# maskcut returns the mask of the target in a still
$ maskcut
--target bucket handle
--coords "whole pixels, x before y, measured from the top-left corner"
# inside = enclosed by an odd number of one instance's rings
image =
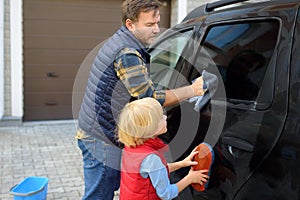
[[[44,189],[46,185],[44,186],[40,189],[36,191],[24,194],[25,193],[20,193],[12,192],[12,191],[15,187],[19,185],[20,184],[17,184],[13,186],[10,190],[10,194],[17,196],[31,196],[40,192]]]

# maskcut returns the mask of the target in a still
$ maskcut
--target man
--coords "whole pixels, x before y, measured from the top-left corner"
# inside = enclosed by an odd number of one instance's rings
[[[192,85],[172,90],[159,91],[155,90],[153,83],[149,77],[149,68],[150,56],[145,48],[153,43],[160,30],[159,27],[160,18],[159,9],[160,3],[156,0],[125,0],[122,5],[122,26],[100,49],[91,68],[86,90],[78,117],[78,130],[76,136],[79,146],[82,151],[84,166],[85,192],[83,199],[102,200],[106,200],[113,199],[114,191],[118,190],[120,182],[120,170],[121,150],[122,144],[119,143],[116,137],[116,121],[119,113],[126,103],[133,100],[148,97],[152,97],[156,99],[164,106],[170,106],[186,99],[204,94],[202,78],[198,78]]]

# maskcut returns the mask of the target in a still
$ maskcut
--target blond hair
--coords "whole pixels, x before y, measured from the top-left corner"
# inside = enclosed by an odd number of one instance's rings
[[[162,118],[163,114],[163,110],[161,104],[157,100],[153,98],[148,97],[142,99],[136,100],[127,104],[123,109],[119,117],[118,124],[118,137],[119,141],[123,143],[126,146],[135,146],[143,144],[145,140],[149,139],[149,138],[153,137],[158,127],[158,125]]]

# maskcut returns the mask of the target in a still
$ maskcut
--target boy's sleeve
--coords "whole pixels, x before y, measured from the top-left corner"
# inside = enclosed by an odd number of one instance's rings
[[[161,160],[158,156],[154,154],[150,154],[150,155],[146,157],[143,161],[141,165],[140,172],[142,177],[147,178],[149,177],[153,186],[156,190],[157,195],[163,200],[172,199],[178,196],[178,188],[175,184],[171,184],[169,178],[168,172],[166,168],[163,164]]]

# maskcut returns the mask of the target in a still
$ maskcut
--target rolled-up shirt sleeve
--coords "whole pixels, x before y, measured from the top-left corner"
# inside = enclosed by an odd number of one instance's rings
[[[145,178],[149,177],[153,186],[156,190],[157,195],[162,199],[165,200],[169,200],[174,198],[178,196],[178,188],[175,184],[171,184],[169,179],[168,172],[166,168],[163,164],[161,160],[158,156],[154,154],[150,154],[143,160],[141,165],[140,172],[141,176]]]
[[[146,64],[142,58],[140,53],[136,50],[131,48],[124,48],[117,54],[114,65],[118,77],[122,82],[125,86],[132,97],[134,97],[138,99],[146,97],[152,97],[158,100],[162,106],[165,101],[165,91],[161,90],[157,91],[154,86],[153,82],[150,78],[146,66]]]

